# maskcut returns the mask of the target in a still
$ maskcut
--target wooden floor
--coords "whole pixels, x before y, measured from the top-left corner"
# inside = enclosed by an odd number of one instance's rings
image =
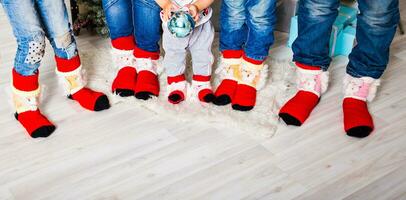
[[[149,199],[153,200],[170,199],[234,200],[243,199],[287,200],[294,199],[324,200],[329,199],[389,200],[406,200],[406,37],[397,36],[392,47],[389,67],[384,76],[378,97],[370,105],[376,124],[376,130],[372,136],[362,140],[345,137],[342,129],[341,96],[341,81],[344,74],[344,68],[332,68],[332,84],[330,89],[305,125],[300,128],[286,127],[282,122],[273,138],[254,138],[238,129],[218,123],[207,123],[199,121],[187,124],[163,117],[134,106],[122,103],[103,113],[92,113],[84,111],[61,95],[56,86],[57,81],[53,71],[52,55],[48,53],[41,68],[43,84],[47,85],[44,111],[58,126],[58,131],[49,139],[37,140],[29,139],[12,115],[13,111],[8,101],[9,95],[10,72],[16,45],[11,34],[11,29],[2,11],[0,11],[0,97],[0,199]],[[105,45],[109,41],[85,35],[77,38],[81,51],[97,51],[100,45]],[[401,6],[406,12],[406,2],[401,1]],[[406,19],[405,11],[402,19]]]

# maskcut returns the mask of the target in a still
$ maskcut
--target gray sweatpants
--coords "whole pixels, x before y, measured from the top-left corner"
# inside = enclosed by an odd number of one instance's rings
[[[214,29],[212,23],[209,21],[205,23],[196,27],[193,31],[188,37],[184,38],[177,38],[170,33],[167,27],[163,24],[163,49],[165,50],[165,54],[163,62],[163,67],[165,68],[166,72],[169,77],[177,76],[183,74],[184,74],[186,65],[186,55],[188,50],[190,51],[192,59],[193,67],[193,74],[195,75],[210,76],[212,72],[212,67],[214,59],[211,49],[214,36]]]

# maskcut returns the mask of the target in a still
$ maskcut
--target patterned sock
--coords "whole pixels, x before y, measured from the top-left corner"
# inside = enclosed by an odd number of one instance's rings
[[[234,97],[232,100],[232,109],[240,111],[249,111],[253,109],[256,103],[257,89],[257,85],[261,77],[261,71],[264,66],[264,61],[259,61],[248,58],[244,55],[243,60],[241,67],[241,72],[239,78],[238,84],[236,89]]]
[[[193,93],[197,94],[199,101],[203,102],[208,103],[212,102],[215,98],[215,97],[212,90],[210,80],[211,80],[211,76],[193,75],[193,79],[192,83]]]
[[[279,113],[279,117],[283,119],[287,125],[301,126],[309,116],[312,111],[318,103],[321,94],[324,93],[327,88],[328,82],[328,72],[324,72],[318,67],[306,65],[296,62],[297,70],[297,83],[298,91],[295,96],[288,101],[281,109]]]
[[[135,47],[134,36],[128,36],[126,37],[122,37],[112,40],[112,57],[114,68],[116,72],[116,76],[113,82],[112,87],[112,92],[117,95],[124,97],[134,96],[135,92],[137,73],[135,66],[135,59],[133,53]]]
[[[215,95],[216,97],[213,101],[214,104],[220,106],[226,105],[231,103],[237,88],[238,83],[236,79],[237,74],[240,69],[242,60],[241,59],[243,54],[243,50],[226,50],[222,52],[223,57],[221,61],[220,65],[216,71],[216,74],[219,74],[222,81],[215,91]]]
[[[169,75],[167,79],[168,84],[167,89],[168,97],[168,101],[173,104],[178,104],[185,100],[186,96],[187,89],[187,85],[186,80],[184,75],[183,74],[181,75],[169,77]]]
[[[29,135],[34,138],[43,137],[47,137],[53,133],[56,128],[45,116],[41,114],[40,110],[38,108],[39,101],[40,89],[38,82],[38,73],[30,76],[23,76],[19,74],[13,69],[12,75],[13,77],[13,100],[16,110],[15,117],[26,130]]]
[[[134,54],[136,58],[136,66],[138,73],[136,88],[136,98],[144,100],[148,100],[153,96],[158,96],[160,89],[158,77],[157,73],[159,54],[159,52],[148,52],[136,47],[134,51]]]
[[[343,102],[343,106],[344,128],[348,136],[354,137],[361,138],[367,137],[374,130],[374,125],[372,117],[368,110],[367,101],[372,101],[375,96],[377,88],[379,84],[380,80],[367,77],[363,77],[359,78],[353,77],[347,74],[344,80],[344,88],[345,96]]]
[[[76,101],[83,107],[89,110],[94,111],[101,111],[110,108],[109,100],[106,95],[100,92],[97,92],[85,87],[85,83],[83,79],[82,73],[82,69],[79,56],[75,56],[74,58],[70,59],[66,59],[55,57],[57,65],[57,73],[65,84],[65,88],[67,91],[69,98]]]

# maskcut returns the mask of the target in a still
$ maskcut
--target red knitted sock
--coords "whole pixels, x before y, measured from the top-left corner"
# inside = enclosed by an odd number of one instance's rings
[[[185,100],[186,86],[187,86],[185,77],[183,74],[181,75],[170,77],[169,76],[167,77],[168,87],[167,85],[168,93],[168,101],[173,104],[178,104]]]
[[[214,104],[220,106],[230,104],[237,88],[238,83],[235,77],[240,67],[241,63],[241,59],[243,54],[243,50],[226,50],[222,52],[223,58],[221,63],[219,67],[222,76],[222,80],[220,84],[217,88],[215,92],[216,97],[213,101]]]
[[[249,111],[254,108],[256,104],[257,88],[256,89],[257,79],[260,75],[260,71],[263,66],[264,60],[257,60],[251,59],[243,55],[243,63],[241,69],[241,79],[238,83],[234,96],[232,100],[232,109],[240,111]]]
[[[196,90],[198,98],[201,102],[209,103],[213,101],[216,97],[214,95],[212,90],[210,80],[211,82],[211,76],[195,75],[193,75],[192,87]]]
[[[356,137],[359,138],[363,138],[369,135],[373,131],[374,127],[373,120],[368,110],[367,103],[364,101],[352,98],[344,98],[343,103],[344,128],[348,136]]]
[[[159,54],[159,52],[148,52],[136,47],[134,51],[134,54],[136,58],[136,67],[139,73],[138,75],[136,87],[135,89],[136,93],[136,98],[140,99],[147,100],[153,96],[158,96],[160,89],[157,73]]]
[[[321,75],[322,71],[320,67],[305,65],[300,63],[296,63],[298,70],[298,78],[300,79],[300,83],[298,86],[299,90],[294,97],[289,100],[280,110],[279,115],[286,124],[289,125],[301,126],[305,121],[318,103],[319,102],[319,98],[322,92],[322,84]],[[307,75],[308,79],[304,79]]]
[[[136,80],[137,76],[137,72],[135,68],[135,61],[133,53],[135,46],[135,41],[133,36],[129,36],[125,37],[122,37],[112,40],[113,51],[112,52],[113,60],[113,64],[117,70],[117,73],[112,85],[112,92],[122,97],[127,97],[136,95],[135,94]]]
[[[30,136],[34,138],[43,137],[47,137],[53,133],[56,127],[43,115],[41,113],[38,108],[38,98],[40,91],[38,80],[38,73],[30,76],[23,76],[19,74],[13,69],[13,98],[17,112],[15,113],[15,117],[26,130]]]
[[[61,77],[66,83],[67,90],[69,91],[69,98],[70,98],[76,101],[83,107],[89,110],[94,111],[99,111],[104,110],[110,108],[109,100],[106,95],[100,92],[97,92],[85,87],[82,79],[80,59],[79,56],[77,56],[71,59],[66,59],[55,57],[57,64],[58,75],[62,76]]]

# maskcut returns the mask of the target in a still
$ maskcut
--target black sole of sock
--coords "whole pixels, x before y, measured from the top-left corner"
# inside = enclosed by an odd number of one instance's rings
[[[56,127],[54,126],[45,126],[41,127],[35,130],[31,135],[32,138],[44,138],[49,136],[55,131]]]
[[[255,107],[251,106],[242,106],[237,104],[233,104],[235,105],[232,105],[232,107],[234,110],[241,111],[245,112],[250,111]]]
[[[180,104],[178,103],[182,102],[182,97],[180,95],[176,94],[173,94],[168,96],[168,101],[169,101],[174,104]]]
[[[227,95],[221,95],[217,97],[213,100],[213,104],[217,105],[218,106],[223,106],[227,105],[231,103],[231,98]]]
[[[213,102],[216,98],[214,94],[209,94],[207,95],[203,98],[204,102],[208,103]]]
[[[94,111],[100,111],[105,110],[110,108],[110,104],[107,96],[105,95],[100,96],[97,100],[96,100],[94,108]]]
[[[115,94],[120,96],[121,97],[128,97],[136,95],[134,94],[136,93],[132,90],[124,89],[116,89],[114,92]]]
[[[153,96],[157,96],[149,92],[139,92],[135,94],[135,96],[137,99],[144,100],[148,100],[152,98]]]
[[[360,126],[352,128],[347,131],[347,135],[351,137],[360,138],[364,138],[368,136],[369,136],[372,131],[372,128],[367,126]]]
[[[287,125],[300,126],[303,124],[297,119],[289,114],[285,113],[279,113],[279,117],[282,118],[282,119]]]

